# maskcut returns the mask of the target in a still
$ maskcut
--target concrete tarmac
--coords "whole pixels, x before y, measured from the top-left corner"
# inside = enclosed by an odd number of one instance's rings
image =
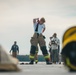
[[[30,65],[18,65],[21,70],[21,72],[1,72],[0,75],[76,75],[76,73],[71,73],[66,69],[65,68],[63,64],[58,64],[46,65],[46,63],[44,62],[39,62],[38,64]]]

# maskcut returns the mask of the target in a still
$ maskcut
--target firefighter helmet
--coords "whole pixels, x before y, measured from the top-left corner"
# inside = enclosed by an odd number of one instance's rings
[[[62,45],[62,57],[65,64],[70,70],[75,71],[76,71],[76,26],[74,26],[65,31],[64,36],[63,34]]]

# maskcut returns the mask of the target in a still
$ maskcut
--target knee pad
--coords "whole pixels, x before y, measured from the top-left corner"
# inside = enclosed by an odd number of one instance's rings
[[[30,54],[33,54],[34,55],[36,51],[36,46],[31,45],[33,46],[31,46]]]
[[[48,53],[46,47],[47,46],[42,46],[41,48],[43,55],[47,55]]]

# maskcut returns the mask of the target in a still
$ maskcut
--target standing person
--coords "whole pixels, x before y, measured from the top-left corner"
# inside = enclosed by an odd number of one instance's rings
[[[14,41],[14,43],[11,48],[10,52],[10,54],[12,50],[12,56],[16,58],[17,57],[17,53],[19,53],[19,48],[16,41]]]
[[[51,40],[50,47],[51,45],[51,50],[52,58],[52,62],[55,63],[57,62],[58,64],[59,60],[59,51],[60,41],[57,37],[57,35],[58,34],[54,33],[50,40]]]
[[[34,30],[34,34],[30,41],[31,43],[30,56],[30,63],[28,64],[34,64],[34,58],[36,50],[37,45],[39,44],[41,50],[43,55],[44,55],[45,61],[46,59],[46,64],[51,64],[49,61],[50,58],[48,52],[46,48],[46,44],[44,38],[42,34],[45,30],[45,26],[44,22],[45,24],[45,19],[43,18],[42,17],[39,21],[39,18],[35,18],[34,20],[33,18]]]

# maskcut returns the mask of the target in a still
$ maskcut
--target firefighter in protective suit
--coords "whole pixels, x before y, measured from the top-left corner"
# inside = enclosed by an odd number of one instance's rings
[[[62,54],[61,52],[62,56],[65,66],[67,66],[68,67],[70,71],[76,71],[76,26],[74,26],[70,28],[64,33],[62,43]]]
[[[30,41],[31,43],[30,56],[30,63],[28,64],[34,64],[34,59],[37,45],[39,44],[41,50],[43,55],[44,55],[45,61],[46,59],[46,64],[51,64],[50,61],[50,57],[47,50],[46,46],[46,42],[45,41],[42,33],[45,31],[45,26],[44,22],[45,24],[45,19],[43,18],[42,17],[39,21],[39,18],[35,18],[34,20],[33,18],[34,30],[34,34]]]

